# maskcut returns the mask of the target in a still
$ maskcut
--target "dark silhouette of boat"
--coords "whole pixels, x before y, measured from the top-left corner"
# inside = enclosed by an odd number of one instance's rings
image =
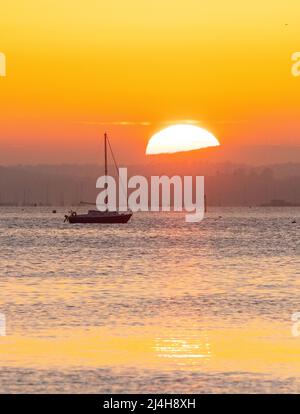
[[[75,211],[70,211],[69,215],[65,215],[65,222],[67,221],[71,224],[96,224],[100,223],[111,224],[116,224],[127,223],[131,218],[133,213],[130,210],[122,212],[116,211],[110,211],[107,209],[106,211],[90,210],[85,214],[79,214]],[[104,150],[105,176],[109,175],[108,174],[107,157],[107,144],[108,144],[118,173],[118,169],[112,149],[106,133],[104,135]],[[93,203],[87,203],[83,202],[80,204],[95,204]]]
[[[89,210],[87,214],[77,214],[75,211],[71,211],[70,214],[65,216],[65,220],[72,224],[81,223],[79,224],[100,223],[112,223],[110,224],[117,223],[115,224],[127,223],[130,219],[132,215],[132,212],[125,212],[123,213],[118,211],[114,212],[107,211],[101,212],[97,210]]]

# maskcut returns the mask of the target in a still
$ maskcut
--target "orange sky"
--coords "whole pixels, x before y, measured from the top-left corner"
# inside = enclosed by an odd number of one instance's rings
[[[212,0],[208,2],[197,0],[87,0],[83,2],[74,0],[12,0],[1,5],[0,24],[0,51],[7,55],[7,78],[0,78],[0,163],[79,162],[95,162],[98,158],[98,138],[106,128],[109,132],[119,159],[136,162],[144,151],[148,139],[152,133],[174,121],[195,120],[215,134],[223,145],[300,145],[300,79],[291,75],[291,54],[300,49],[299,25],[300,5],[299,0],[253,0],[247,4],[236,0]],[[118,125],[122,120],[130,124]]]

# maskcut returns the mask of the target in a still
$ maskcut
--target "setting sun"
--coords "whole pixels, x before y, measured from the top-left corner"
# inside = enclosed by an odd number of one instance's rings
[[[152,136],[147,145],[146,154],[150,155],[151,154],[173,153],[193,150],[210,147],[218,146],[220,145],[216,137],[205,129],[192,125],[181,124],[179,125],[173,125],[162,130]]]

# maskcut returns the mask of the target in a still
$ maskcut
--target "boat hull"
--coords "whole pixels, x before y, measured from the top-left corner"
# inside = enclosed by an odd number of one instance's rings
[[[130,219],[132,215],[132,213],[127,213],[129,214],[112,215],[104,216],[100,216],[78,215],[70,216],[69,219],[69,223],[72,224],[100,224],[104,223],[113,224],[118,224],[127,223]]]

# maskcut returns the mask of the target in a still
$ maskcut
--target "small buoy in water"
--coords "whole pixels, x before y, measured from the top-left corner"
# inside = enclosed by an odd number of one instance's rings
[[[56,210],[52,210],[52,212],[54,215],[57,211]]]

